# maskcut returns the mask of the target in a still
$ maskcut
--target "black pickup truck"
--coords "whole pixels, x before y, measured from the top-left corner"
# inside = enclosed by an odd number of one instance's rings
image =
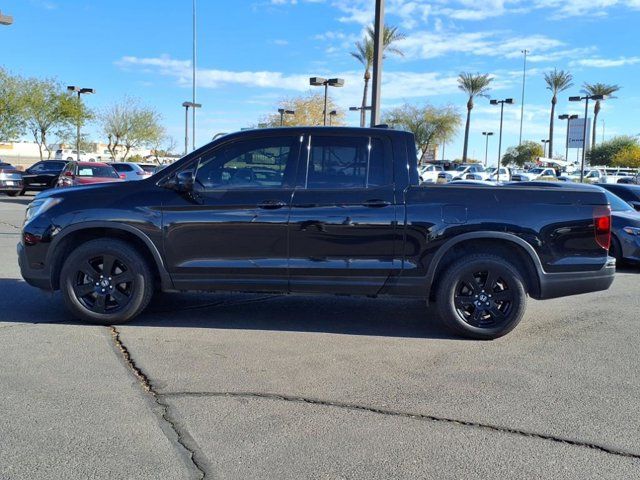
[[[61,290],[66,304],[75,317],[91,322],[114,324],[132,319],[148,305],[154,291],[233,291],[408,296],[434,303],[444,323],[464,336],[485,339],[496,338],[513,330],[524,314],[527,296],[544,299],[607,289],[614,279],[615,261],[608,256],[610,237],[610,209],[604,193],[579,187],[556,189],[541,186],[419,185],[414,138],[411,134],[386,128],[299,127],[246,131],[224,136],[190,154],[146,180],[42,192],[29,206],[18,249],[21,272],[27,283],[46,290]]]

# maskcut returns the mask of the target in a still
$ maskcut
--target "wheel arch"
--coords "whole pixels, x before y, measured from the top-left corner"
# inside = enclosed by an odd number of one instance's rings
[[[434,287],[439,277],[448,266],[463,255],[477,253],[499,254],[509,260],[522,271],[527,291],[533,298],[539,297],[541,291],[540,278],[544,271],[538,255],[530,244],[515,235],[502,232],[470,232],[451,239],[441,246],[430,263],[426,278],[427,282],[430,300],[434,299],[435,291]]]
[[[117,238],[132,244],[145,259],[148,263],[157,281],[163,290],[170,290],[174,288],[161,255],[156,246],[146,234],[133,226],[116,222],[110,222],[92,221],[74,225],[66,228],[58,235],[53,240],[47,256],[46,264],[50,266],[51,284],[54,290],[59,289],[59,278],[64,260],[72,250],[81,244],[97,238]]]

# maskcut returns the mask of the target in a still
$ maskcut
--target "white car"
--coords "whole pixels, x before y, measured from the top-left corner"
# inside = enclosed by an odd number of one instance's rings
[[[113,162],[109,163],[117,172],[123,180],[142,180],[150,177],[153,173],[145,171],[139,164],[133,162]]]
[[[428,183],[435,183],[438,181],[438,177],[439,173],[444,171],[444,167],[437,165],[422,165],[418,167],[419,176],[421,183],[427,182]]]
[[[485,169],[483,165],[479,164],[464,164],[459,166],[453,171],[451,173],[453,177],[453,180],[467,179],[467,174],[474,174],[472,179],[479,180],[489,180],[489,173]]]
[[[531,169],[524,173],[519,173],[512,175],[511,180],[514,181],[533,181],[553,177],[554,179],[557,178],[556,171],[552,168],[535,167]]]
[[[500,167],[499,177],[500,181],[511,181],[511,172],[509,168],[505,167]],[[489,176],[489,180],[494,181],[498,180],[497,167],[488,167],[486,170]]]
[[[74,149],[56,149],[54,160],[60,160],[73,161],[78,159],[77,155],[77,151]],[[79,161],[92,162],[96,161],[95,156],[84,151],[80,150],[80,154]]]

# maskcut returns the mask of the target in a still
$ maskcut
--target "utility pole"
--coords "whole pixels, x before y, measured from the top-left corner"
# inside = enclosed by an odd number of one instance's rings
[[[526,71],[526,62],[529,51],[525,49],[521,51],[524,56],[523,73],[522,85],[521,106],[520,130],[519,135],[519,146],[522,142],[523,123],[524,113],[524,103],[525,93]]]
[[[374,33],[374,51],[373,66],[372,89],[372,97],[371,128],[380,122],[380,110],[381,90],[382,74],[383,52],[384,18],[384,0],[376,0],[375,10]]]

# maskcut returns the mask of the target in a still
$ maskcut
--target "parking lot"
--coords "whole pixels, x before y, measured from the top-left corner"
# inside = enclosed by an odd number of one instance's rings
[[[637,478],[640,472],[639,331],[639,269],[623,269],[610,291],[543,302],[530,301],[528,313],[516,331],[492,343],[460,340],[442,330],[420,300],[218,294],[167,294],[154,298],[148,310],[131,324],[115,328],[76,324],[66,313],[59,295],[45,295],[25,284],[20,278],[15,249],[28,197],[0,198],[0,365],[0,399],[0,478],[239,478],[343,479],[408,478]]]

